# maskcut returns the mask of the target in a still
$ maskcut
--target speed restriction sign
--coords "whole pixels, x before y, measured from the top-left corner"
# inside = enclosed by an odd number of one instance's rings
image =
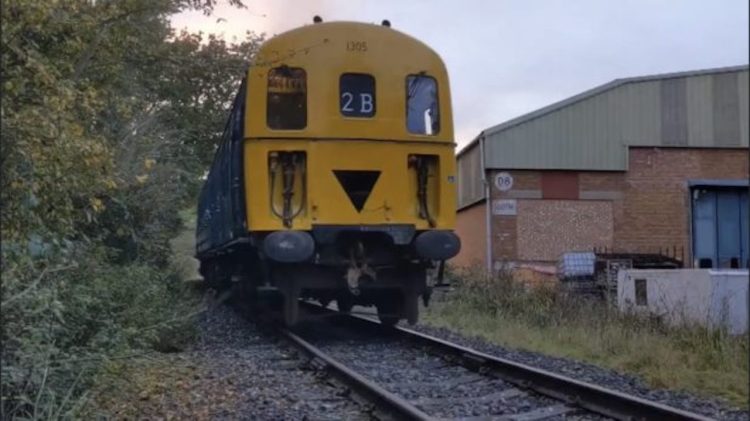
[[[513,177],[509,173],[505,172],[501,172],[496,175],[494,180],[497,188],[501,191],[507,191],[511,189],[513,185]]]

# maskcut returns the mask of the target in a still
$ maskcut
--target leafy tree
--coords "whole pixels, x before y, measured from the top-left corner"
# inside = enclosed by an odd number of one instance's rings
[[[2,169],[3,231],[7,240],[28,241],[29,235],[75,235],[76,222],[90,222],[103,207],[101,196],[107,196],[119,187],[142,184],[145,159],[178,166],[177,176],[198,174],[210,159],[223,127],[227,106],[260,38],[251,34],[240,45],[230,45],[210,35],[205,45],[200,35],[182,34],[174,37],[167,20],[168,14],[191,7],[210,12],[215,1],[164,1],[137,0],[105,2],[75,1],[62,4],[39,0],[3,3],[3,83],[2,122],[3,144]]]
[[[167,266],[170,239],[181,226],[177,211],[193,203],[197,188],[222,131],[231,100],[261,38],[252,33],[236,45],[215,37],[173,32],[167,17],[190,8],[210,15],[216,0],[71,0],[63,2],[44,0],[2,1],[1,5],[2,78],[0,180],[2,251],[2,417],[65,415],[102,360],[129,347],[144,345],[141,329],[160,320],[172,320],[182,306],[163,304],[184,298],[167,281],[173,278]],[[228,0],[241,8],[240,0]],[[169,332],[168,324],[158,332]]]

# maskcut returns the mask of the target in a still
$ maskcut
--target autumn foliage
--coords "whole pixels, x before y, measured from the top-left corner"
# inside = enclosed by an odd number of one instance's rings
[[[25,417],[40,418],[73,416],[83,401],[88,383],[105,362],[140,350],[162,348],[184,327],[186,301],[169,262],[169,241],[182,226],[178,210],[193,206],[200,182],[223,130],[228,107],[261,38],[252,33],[234,44],[203,34],[175,33],[169,24],[168,16],[190,8],[211,12],[213,0],[80,0],[70,1],[26,0],[2,2],[2,154],[0,158],[2,213],[2,418]]]

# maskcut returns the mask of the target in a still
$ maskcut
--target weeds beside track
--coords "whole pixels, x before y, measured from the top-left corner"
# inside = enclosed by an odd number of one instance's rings
[[[555,286],[528,287],[503,276],[490,280],[475,274],[454,275],[454,289],[435,301],[422,315],[425,324],[479,337],[501,346],[582,361],[640,377],[651,387],[686,391],[709,397],[720,397],[738,407],[748,408],[748,335],[732,336],[721,330],[711,330],[698,326],[669,326],[657,318],[622,313],[602,302],[567,294]]]

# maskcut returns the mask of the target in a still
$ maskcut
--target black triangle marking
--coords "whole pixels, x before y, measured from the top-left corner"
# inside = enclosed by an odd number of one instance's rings
[[[380,171],[344,170],[333,170],[333,172],[355,208],[360,212],[364,206],[370,194],[380,175]]]

